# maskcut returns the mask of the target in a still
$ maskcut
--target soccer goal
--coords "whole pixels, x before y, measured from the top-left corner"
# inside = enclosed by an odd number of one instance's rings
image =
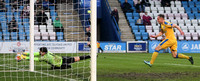
[[[0,3],[0,38],[0,81],[80,81],[96,81],[96,67],[97,49],[96,45],[97,41],[97,35],[96,31],[97,21],[97,0],[2,0]]]

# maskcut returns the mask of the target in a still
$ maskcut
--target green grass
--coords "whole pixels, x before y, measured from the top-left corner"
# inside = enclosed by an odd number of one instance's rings
[[[151,54],[147,54],[138,53],[134,54],[105,54],[99,55],[98,60],[98,81],[199,81],[200,75],[200,63],[199,54],[187,54],[185,55],[193,56],[195,63],[194,65],[191,65],[189,61],[184,59],[176,59],[172,58],[171,54],[159,54],[153,66],[151,67],[148,66],[143,63],[143,60],[150,60],[151,56]]]
[[[119,54],[115,54],[103,53],[105,54],[100,54],[98,55],[97,64],[97,77],[98,81],[199,81],[200,75],[200,57],[199,59],[200,54],[187,54],[185,55],[193,56],[195,64],[191,65],[189,61],[184,59],[176,59],[172,58],[171,54],[159,54],[153,66],[151,67],[148,66],[143,63],[143,60],[150,60],[151,56],[151,54],[139,53]],[[0,58],[5,58],[0,60],[0,65],[7,65],[6,67],[4,66],[0,66],[0,81],[54,81],[68,81],[69,78],[81,80],[85,81],[89,80],[90,76],[89,60],[82,61],[72,64],[73,68],[64,70],[51,70],[49,65],[43,62],[35,62],[35,69],[38,73],[34,72],[25,71],[22,69],[28,70],[29,61],[23,61],[19,62],[19,63],[12,59],[16,55],[11,55],[5,54],[7,55],[0,55]],[[60,54],[58,55],[65,56],[79,56],[84,54]],[[15,68],[10,68],[13,67],[17,67],[17,69]],[[11,69],[12,71],[13,72],[9,72]],[[1,72],[3,71],[7,71],[8,72]],[[10,58],[11,59],[6,59],[6,58]],[[41,73],[38,72],[43,72]]]

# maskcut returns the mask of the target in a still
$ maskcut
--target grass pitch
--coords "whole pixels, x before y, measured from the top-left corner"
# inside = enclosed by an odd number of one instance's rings
[[[151,56],[151,54],[141,53],[132,53],[116,54],[104,53],[98,55],[97,64],[97,80],[100,81],[199,81],[200,75],[200,57],[199,59],[200,54],[187,54],[185,55],[192,56],[193,56],[194,61],[194,65],[191,65],[189,61],[185,59],[176,59],[172,58],[171,54],[164,54],[166,53],[159,54],[153,66],[151,67],[148,66],[143,63],[143,60],[150,60]],[[6,54],[4,55],[0,55],[1,60],[0,61],[0,81],[65,81],[74,80],[88,81],[90,77],[90,73],[89,60],[82,61],[72,64],[72,68],[71,69],[59,70],[51,70],[49,65],[43,62],[35,62],[35,72],[31,72],[27,71],[29,66],[29,62],[27,61],[16,62],[14,59],[15,54],[11,55]],[[66,56],[76,56],[85,55],[83,54],[59,54],[57,55]]]

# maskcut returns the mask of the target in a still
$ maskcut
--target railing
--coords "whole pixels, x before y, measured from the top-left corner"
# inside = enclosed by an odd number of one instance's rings
[[[121,41],[121,30],[120,30],[116,20],[114,16],[111,17],[114,22],[115,25],[118,33],[119,34],[118,37],[119,41]],[[108,0],[105,0],[106,4],[106,6],[108,7],[110,14],[112,11],[108,2]]]

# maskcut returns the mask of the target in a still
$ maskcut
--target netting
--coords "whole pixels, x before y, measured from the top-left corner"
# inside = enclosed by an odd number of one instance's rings
[[[0,38],[0,81],[57,81],[80,80],[90,80],[90,46],[89,48],[90,36],[90,1],[88,0],[35,0],[34,5],[34,47],[31,47],[30,46],[30,0],[2,0],[0,3]],[[29,53],[32,48],[34,48],[34,71],[32,72],[28,69],[30,69],[30,58]],[[43,49],[44,50],[39,49],[42,47],[47,47],[47,52]]]

